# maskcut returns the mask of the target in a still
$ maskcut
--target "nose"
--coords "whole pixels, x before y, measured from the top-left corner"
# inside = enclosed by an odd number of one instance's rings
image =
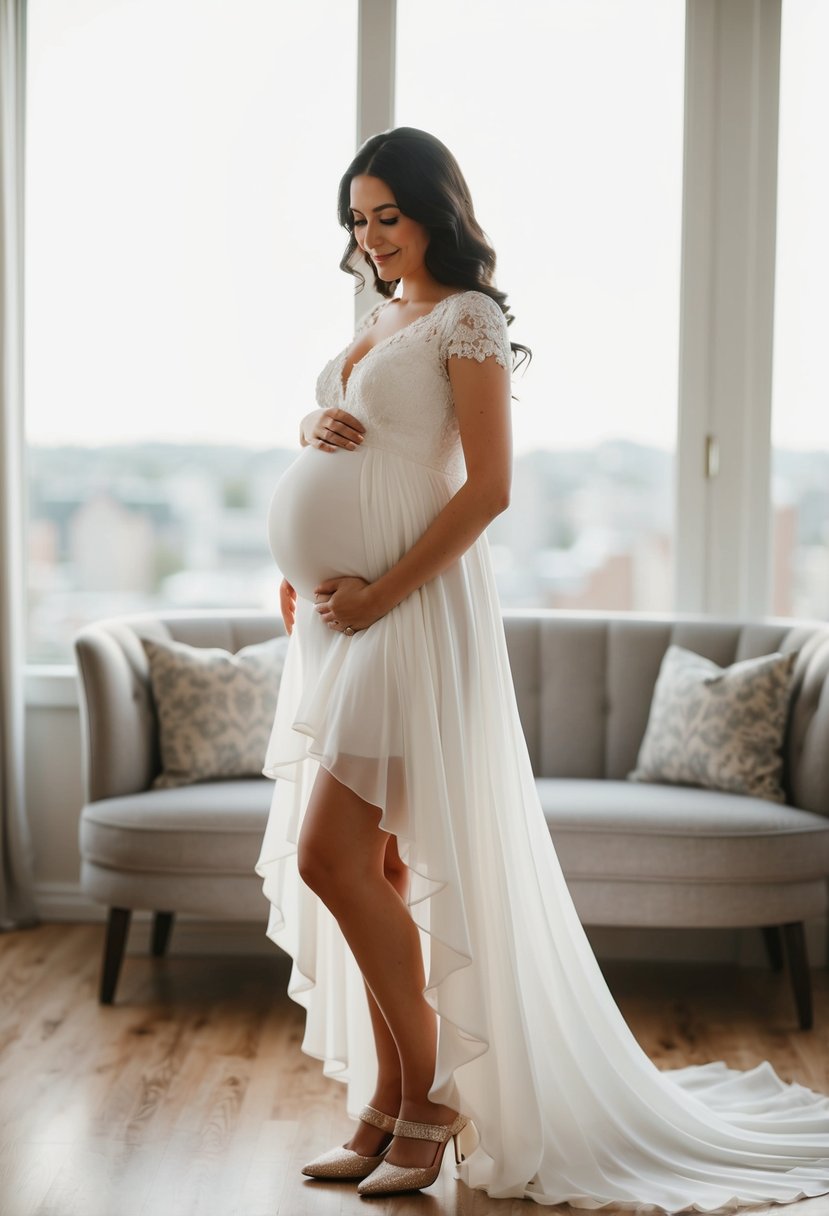
[[[368,251],[370,255],[378,254],[382,254],[387,251],[385,242],[383,236],[383,230],[378,217],[370,217],[367,221],[364,231],[364,248]]]

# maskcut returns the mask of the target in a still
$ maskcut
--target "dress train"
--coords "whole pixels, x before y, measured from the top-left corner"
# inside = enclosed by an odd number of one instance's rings
[[[481,1137],[479,1147],[460,1168],[460,1178],[494,1198],[523,1196],[540,1204],[662,1212],[725,1210],[769,1201],[784,1202],[829,1192],[829,1097],[781,1080],[767,1062],[743,1072],[719,1062],[661,1071],[641,1049],[611,996],[570,897],[541,809],[517,708],[486,535],[482,535],[456,564],[408,597],[370,628],[349,638],[324,626],[309,600],[300,596],[263,773],[275,779],[271,812],[256,869],[271,907],[267,935],[294,958],[288,994],[308,1011],[302,1049],[323,1061],[325,1073],[348,1084],[348,1111],[354,1116],[370,1097],[377,1069],[362,979],[334,919],[297,876],[296,841],[319,764],[382,811],[381,828],[394,834],[411,875],[410,908],[423,940],[428,999],[438,1014],[439,1039],[432,1098],[471,1116]],[[367,444],[361,481],[365,516],[384,523],[366,536],[368,577],[376,577],[413,544],[455,489],[444,474]]]

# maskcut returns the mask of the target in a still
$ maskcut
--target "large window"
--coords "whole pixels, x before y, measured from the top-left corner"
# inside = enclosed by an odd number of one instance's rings
[[[274,4],[271,0],[30,0],[27,197],[26,367],[29,494],[29,661],[70,662],[72,633],[86,622],[112,613],[179,606],[276,606],[278,577],[267,546],[265,517],[274,482],[297,449],[297,420],[312,407],[316,373],[352,330],[353,280],[336,269],[346,243],[335,214],[336,183],[354,152],[357,85],[357,0],[319,0],[309,5]],[[479,217],[498,253],[497,279],[516,314],[511,333],[534,349],[532,365],[514,377],[515,473],[512,506],[489,530],[502,600],[509,605],[661,610],[671,608],[682,174],[684,0],[481,0],[472,11],[462,0],[397,0],[396,123],[426,127],[455,152],[469,181]]]
[[[353,281],[337,269],[347,238],[336,222],[336,186],[355,149],[357,0],[318,0],[303,6],[263,0],[29,0],[26,258],[26,368],[29,499],[30,503],[28,661],[71,662],[71,634],[83,623],[112,613],[168,606],[236,605],[277,608],[277,575],[266,542],[266,509],[275,479],[297,448],[297,420],[314,406],[315,374],[352,327]]]
[[[829,306],[826,299],[829,276],[829,160],[825,153],[829,90],[824,54],[829,40],[829,6],[822,0],[785,0],[782,12],[777,246],[776,250],[773,400],[773,611],[785,615],[829,617]]]
[[[497,286],[507,291],[515,320],[510,333],[535,351],[530,368],[514,377],[515,470],[512,507],[489,528],[504,605],[668,611],[672,606],[674,463],[677,407],[684,68],[684,0],[481,0],[473,6],[441,0],[398,0],[396,123],[425,128],[440,137],[456,155],[470,187],[479,221],[497,249]]]

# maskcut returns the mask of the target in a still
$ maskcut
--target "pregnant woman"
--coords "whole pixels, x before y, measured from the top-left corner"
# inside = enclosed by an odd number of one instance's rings
[[[281,609],[291,638],[263,773],[275,779],[271,811],[257,866],[271,909],[267,932],[294,960],[288,993],[308,1011],[303,1048],[348,1085],[348,1110],[359,1117],[353,1138],[305,1165],[308,1176],[354,1180],[363,1196],[422,1188],[435,1181],[450,1137],[462,1181],[498,1197],[524,1197],[544,1204],[702,1211],[829,1193],[829,1097],[781,1080],[767,1063],[744,1073],[718,1062],[661,1072],[637,1044],[605,984],[566,887],[540,806],[514,694],[485,527],[508,504],[511,466],[510,379],[514,351],[505,294],[493,285],[495,256],[474,215],[468,187],[454,158],[439,139],[403,126],[364,143],[339,184],[339,220],[350,235],[341,269],[365,260],[382,300],[368,313],[351,343],[324,366],[316,383],[317,408],[301,421],[301,452],[275,487],[268,520],[271,551],[282,574]]]

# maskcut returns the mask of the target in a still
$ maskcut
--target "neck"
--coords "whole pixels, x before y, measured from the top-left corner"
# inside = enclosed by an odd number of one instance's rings
[[[426,270],[424,266],[417,271],[409,274],[400,280],[396,289],[397,297],[402,304],[410,304],[417,305],[437,302],[446,293],[445,286],[439,283]]]

